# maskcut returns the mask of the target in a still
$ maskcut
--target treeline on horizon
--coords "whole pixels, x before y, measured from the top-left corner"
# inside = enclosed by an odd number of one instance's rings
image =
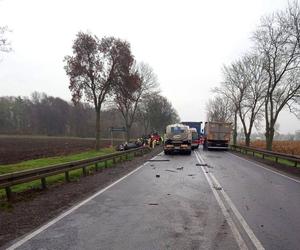
[[[4,96],[0,97],[0,134],[15,135],[36,135],[59,136],[86,137],[95,137],[95,123],[96,115],[94,109],[90,104],[81,102],[75,104],[64,100],[58,97],[49,96],[44,93],[34,92],[30,97],[12,96]],[[137,114],[132,130],[131,137],[136,138],[143,135],[146,135],[154,131],[161,133],[167,124],[180,121],[177,113],[170,102],[164,97],[156,93],[155,95],[149,96],[143,99],[139,106]],[[118,109],[112,104],[101,111],[101,138],[110,138],[110,127],[124,127],[124,120]],[[123,138],[122,133],[116,132],[113,136]]]

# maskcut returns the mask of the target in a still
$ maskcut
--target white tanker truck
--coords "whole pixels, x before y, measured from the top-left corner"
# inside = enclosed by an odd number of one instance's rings
[[[181,124],[173,124],[167,126],[164,141],[164,152],[166,155],[173,152],[182,152],[187,154],[191,154],[191,150],[192,134],[188,126]]]

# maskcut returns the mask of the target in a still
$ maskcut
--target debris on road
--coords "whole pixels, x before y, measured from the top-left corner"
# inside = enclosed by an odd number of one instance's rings
[[[195,176],[195,174],[190,174],[187,176]]]
[[[166,169],[165,171],[171,172],[178,173],[178,172],[174,170]]]
[[[218,190],[222,190],[222,187],[218,186],[214,186],[215,189]]]
[[[148,205],[154,206],[158,205],[158,203],[148,203]]]
[[[205,163],[197,163],[196,166],[209,166]]]
[[[178,170],[183,170],[183,167],[177,167],[179,168],[175,168]]]
[[[160,176],[160,174],[156,174],[156,178],[159,178]]]

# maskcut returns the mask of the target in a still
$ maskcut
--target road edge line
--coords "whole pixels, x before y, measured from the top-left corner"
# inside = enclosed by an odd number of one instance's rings
[[[128,177],[139,170],[143,167],[149,163],[150,162],[145,162],[140,166],[106,187],[102,189],[78,204],[72,207],[58,216],[39,228],[25,236],[23,238],[9,246],[6,250],[13,250],[21,246],[28,241],[34,237],[47,229],[59,221],[79,208],[88,202],[106,191],[115,185]],[[157,155],[150,159],[154,159],[161,153],[160,151]]]
[[[295,179],[289,176],[288,176],[276,171],[263,166],[255,162],[244,158],[234,154],[230,152],[227,152],[230,154],[238,158],[246,161],[255,165],[268,171],[278,175],[289,179],[294,181],[298,183],[300,183],[300,180]]]

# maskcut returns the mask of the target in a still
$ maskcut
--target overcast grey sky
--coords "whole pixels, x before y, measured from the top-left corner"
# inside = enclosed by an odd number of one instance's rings
[[[158,77],[162,94],[168,98],[179,113],[182,120],[205,120],[205,104],[212,94],[211,89],[219,84],[222,78],[221,71],[222,65],[230,63],[248,50],[251,46],[251,33],[258,24],[261,17],[276,10],[286,8],[287,0],[210,0],[180,1],[154,0],[144,1],[140,0],[132,1],[113,0],[99,1],[86,0],[82,1],[68,0],[1,0],[0,5],[0,26],[7,25],[12,31],[9,35],[13,48],[13,52],[3,56],[0,66],[0,96],[13,95],[29,96],[33,91],[44,92],[49,95],[57,96],[69,101],[71,97],[68,87],[68,79],[63,68],[63,59],[65,55],[71,54],[72,43],[78,31],[89,31],[99,37],[106,36],[113,36],[128,40],[131,44],[132,50],[137,60],[146,62],[151,65]],[[279,117],[280,132],[287,133],[300,129],[300,121],[286,112]]]

